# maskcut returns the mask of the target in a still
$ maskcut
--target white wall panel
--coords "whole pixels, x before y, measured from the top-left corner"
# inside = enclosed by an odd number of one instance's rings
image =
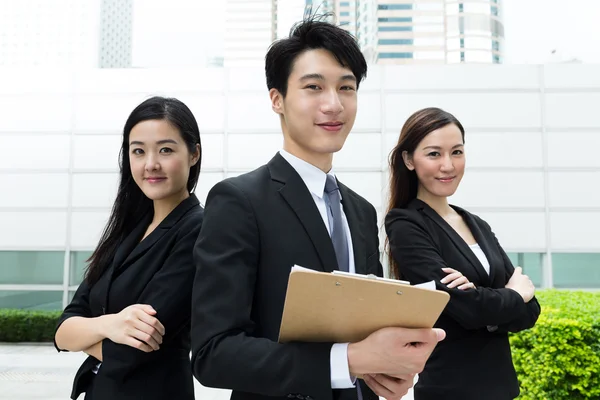
[[[597,156],[595,149],[600,149],[600,129],[594,132],[570,132],[566,130],[559,132],[547,132],[548,152],[548,163],[550,167],[585,167],[600,168],[600,157]]]
[[[106,169],[119,170],[119,154],[122,142],[122,135],[112,134],[110,135],[95,135],[91,136],[87,135],[76,135],[73,141],[74,149],[73,153],[75,169]]]
[[[498,239],[501,245],[506,252],[543,252],[546,246],[545,227],[545,220],[543,212],[499,212],[487,211],[483,212],[473,211],[473,213],[479,216],[488,223]]]
[[[386,66],[384,70],[385,79],[384,90],[424,90],[441,91],[451,89],[463,91],[473,89],[503,89],[507,88],[534,89],[539,88],[538,66],[482,65],[450,65],[420,66]]]
[[[110,209],[105,211],[76,211],[72,213],[71,228],[71,245],[75,249],[94,249],[97,245],[103,231],[108,221],[110,214]]]
[[[538,132],[493,132],[485,133],[471,132],[467,131],[465,137],[465,153],[468,167],[537,167],[541,168],[543,166],[542,135]]]
[[[253,169],[265,164],[283,147],[283,134],[279,133],[270,133],[268,134],[228,134],[228,167],[232,169]]]
[[[224,146],[224,134],[206,134],[201,132],[200,136],[202,149],[202,158],[201,171],[207,168],[223,168],[224,165],[223,160],[224,156],[223,152]]]
[[[20,174],[0,174],[0,188],[5,188],[0,196],[0,207],[35,207],[66,208],[68,204],[68,174],[64,173],[32,173]]]
[[[69,155],[70,137],[67,135],[59,135],[48,133],[31,135],[22,133],[23,134],[8,134],[0,136],[1,146],[9,151],[4,151],[0,159],[0,169],[35,169],[42,170],[65,169],[69,167]]]
[[[544,64],[544,83],[547,88],[554,89],[577,89],[600,88],[600,75],[598,72],[598,65],[592,64]]]
[[[598,107],[600,103],[600,93],[546,93],[546,123],[548,127],[557,128],[570,127],[575,128],[596,127],[600,127],[600,121],[597,117]]]
[[[120,94],[112,93],[102,94],[93,93],[91,94],[83,94],[77,95],[75,102],[75,131],[79,133],[100,133],[116,135],[121,134],[126,121],[132,110],[149,96],[139,94]]]
[[[172,93],[171,95],[177,98],[186,104],[194,115],[200,130],[201,135],[207,131],[212,132],[216,131],[221,132],[224,130],[225,116],[225,97],[221,94],[195,94],[183,93],[185,94]]]
[[[71,97],[63,94],[34,94],[2,95],[2,91],[0,91],[0,107],[2,118],[0,118],[0,132],[65,132],[69,131],[71,125],[72,107]]]
[[[453,114],[463,125],[467,130],[472,127],[507,128],[537,128],[541,125],[539,95],[532,93],[457,93],[453,94],[440,93],[436,94],[391,94],[386,96],[385,102],[386,128],[400,130],[410,115],[423,108],[430,107],[438,107]]]
[[[9,212],[4,212],[0,211],[0,249],[25,249],[38,250],[53,247],[58,248],[65,247],[66,241],[67,213],[62,211]]]
[[[550,215],[552,233],[551,244],[553,251],[557,252],[564,251],[589,251],[600,252],[600,212],[554,212]]]
[[[206,198],[209,192],[215,184],[223,180],[223,174],[219,172],[218,173],[210,172],[201,173],[198,184],[195,193],[202,205],[206,203]]]
[[[73,206],[78,208],[93,207],[103,207],[110,209],[115,201],[120,177],[119,173],[77,173],[73,175]]]
[[[342,150],[334,154],[334,169],[347,168],[357,169],[366,168],[381,168],[381,134],[377,133],[371,134],[364,134],[350,133]]]
[[[503,208],[534,207],[544,207],[544,199],[543,176],[542,172],[505,172],[485,171],[467,170],[457,191],[451,201],[456,205],[468,207],[479,206]]]
[[[236,94],[232,93],[227,100],[228,113],[227,116],[228,129],[231,131],[252,131],[256,132],[267,131],[281,131],[279,116],[272,110],[269,96],[266,90],[264,94]]]
[[[600,170],[596,172],[549,172],[549,183],[550,207],[593,207],[600,208],[600,190],[597,189],[600,184]],[[597,240],[600,244],[600,235]]]
[[[354,132],[367,130],[365,131],[380,130],[381,128],[381,115],[382,111],[381,106],[381,102],[379,94],[373,94],[369,93],[361,94],[359,89],[358,100],[358,107],[356,119],[352,131]]]
[[[140,93],[146,96],[157,95],[172,96],[172,92],[185,91],[218,91],[223,90],[225,82],[225,70],[220,68],[195,69],[180,69],[172,70],[167,68],[151,69],[137,68],[133,69],[102,69],[80,70],[75,74],[76,91],[82,93]]]
[[[336,175],[340,181],[371,203],[374,207],[379,208],[382,204],[382,197],[381,176],[381,172],[336,172]]]

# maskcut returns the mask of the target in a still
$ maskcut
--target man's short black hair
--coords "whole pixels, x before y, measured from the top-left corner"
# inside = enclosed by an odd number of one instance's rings
[[[275,41],[270,47],[265,58],[265,70],[268,89],[276,88],[284,98],[287,92],[289,78],[295,61],[299,55],[308,50],[323,49],[330,52],[342,66],[349,68],[357,79],[357,86],[366,77],[367,69],[367,63],[354,37],[347,31],[331,23],[323,21],[328,15],[310,15],[292,27],[289,37]]]

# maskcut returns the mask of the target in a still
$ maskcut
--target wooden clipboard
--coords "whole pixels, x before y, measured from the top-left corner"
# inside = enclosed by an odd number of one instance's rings
[[[432,328],[449,300],[449,293],[411,286],[405,282],[352,274],[335,274],[294,267],[290,274],[279,335],[279,342],[283,343],[292,341],[350,343],[362,340],[375,331],[385,327]]]

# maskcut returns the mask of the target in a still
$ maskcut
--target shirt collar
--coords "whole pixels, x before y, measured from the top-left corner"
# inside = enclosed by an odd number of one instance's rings
[[[280,151],[281,156],[293,167],[300,176],[311,193],[320,198],[323,198],[326,180],[326,175],[332,175],[335,179],[333,168],[326,174],[321,170],[313,165],[301,159],[282,149]]]

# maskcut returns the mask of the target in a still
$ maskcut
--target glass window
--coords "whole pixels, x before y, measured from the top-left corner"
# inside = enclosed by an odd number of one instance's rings
[[[559,288],[600,288],[600,253],[552,253],[552,260],[554,287]]]
[[[518,266],[522,267],[525,274],[529,276],[533,283],[537,287],[541,287],[542,283],[543,254],[539,253],[507,253],[514,267]]]
[[[496,55],[493,55],[493,63],[495,64],[499,64],[501,63],[501,59],[500,56]]]
[[[342,1],[341,3],[340,1],[340,5],[341,7],[350,6],[350,2],[346,1]]]
[[[414,57],[412,53],[405,53],[399,52],[397,53],[379,53],[378,57],[384,59],[402,58],[406,58],[410,59]]]
[[[83,279],[84,272],[87,267],[87,264],[86,260],[92,255],[92,251],[74,251],[70,253],[70,264],[69,285],[79,285]]]
[[[378,29],[379,32],[391,32],[408,31],[412,31],[412,27],[410,26],[400,26],[402,27],[394,26],[389,27],[387,26],[380,26]]]
[[[378,22],[412,22],[412,17],[381,17],[383,18],[378,18]]]
[[[413,39],[379,39],[378,44],[383,45],[412,45],[413,43]]]
[[[412,8],[412,4],[391,4],[383,5],[381,4],[377,6],[379,10],[411,10]]]
[[[340,11],[340,16],[345,17],[351,16],[349,15],[351,14],[347,11],[342,11],[341,13]]]
[[[62,291],[0,291],[0,308],[24,309],[39,310],[62,310]]]
[[[64,251],[0,251],[0,284],[62,284],[63,280]]]

